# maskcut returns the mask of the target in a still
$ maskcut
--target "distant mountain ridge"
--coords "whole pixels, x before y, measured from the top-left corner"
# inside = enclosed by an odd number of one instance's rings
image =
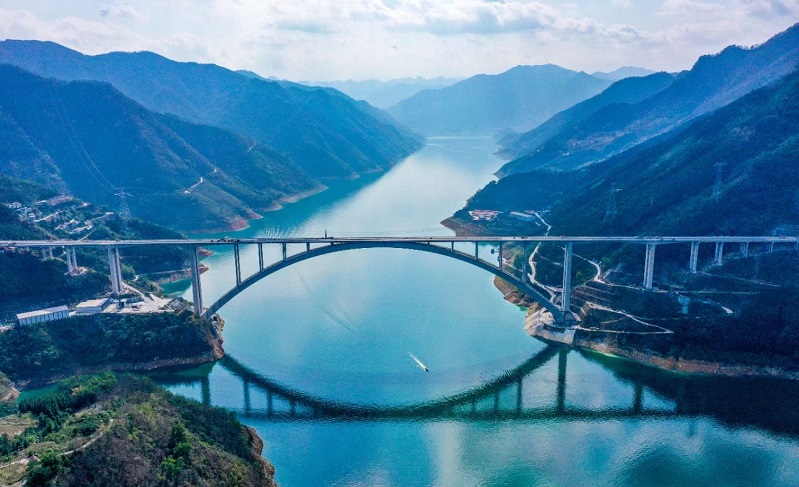
[[[640,101],[607,106],[553,134],[543,142],[533,131],[521,136],[504,148],[502,152],[519,157],[501,168],[498,174],[505,176],[541,168],[552,170],[568,170],[600,161],[657,135],[667,132],[692,119],[721,107],[750,92],[793,72],[799,65],[799,23],[791,28],[754,48],[731,46],[715,55],[701,56],[691,70],[678,74],[671,85]]]
[[[686,125],[597,163],[578,170],[554,173],[543,169],[508,176],[486,186],[471,198],[465,209],[491,209],[505,211],[548,208],[548,221],[560,235],[758,235],[776,233],[780,227],[799,227],[799,169],[796,162],[799,157],[799,69],[782,78]],[[609,218],[606,212],[612,192],[617,212]],[[469,219],[462,209],[455,217]]]
[[[609,72],[603,72],[597,71],[590,74],[593,76],[601,79],[605,79],[613,82],[632,77],[643,77],[655,73],[656,71],[644,68],[631,66],[623,66],[621,67]]]
[[[518,66],[498,75],[477,75],[445,88],[424,90],[390,108],[388,112],[400,122],[425,135],[493,134],[497,132],[510,130],[521,131],[535,127],[556,113],[598,93],[610,85],[610,81],[597,78],[582,72],[576,72],[553,65],[536,66]]]
[[[93,81],[67,82],[43,78],[9,65],[0,66],[0,172],[44,184],[51,188],[68,192],[88,201],[118,210],[123,198],[134,216],[180,230],[195,231],[242,227],[260,211],[278,206],[283,200],[305,192],[319,191],[324,187],[284,156],[255,141],[219,128],[188,123],[173,116],[154,113],[126,97],[110,84]]]
[[[303,81],[299,83],[310,86],[318,86],[334,88],[357,100],[363,100],[378,108],[387,109],[405,99],[410,97],[423,90],[441,88],[451,85],[461,80],[454,78],[426,78],[417,77],[413,78],[403,78],[384,81],[376,80],[355,81],[351,80],[319,81],[315,82],[309,81]]]
[[[642,77],[629,77],[616,82],[602,92],[555,115],[534,129],[523,134],[512,134],[502,139],[500,143],[504,148],[498,152],[503,156],[511,159],[522,156],[534,150],[568,127],[578,125],[599,111],[607,108],[613,110],[612,105],[626,103],[637,103],[663,90],[673,83],[675,77],[670,74],[662,72]]]
[[[51,42],[7,40],[0,42],[0,63],[12,64],[42,76],[65,80],[95,80],[109,82],[127,96],[156,112],[173,114],[189,122],[215,126],[239,133],[287,155],[298,166],[316,178],[354,177],[362,173],[384,170],[421,146],[421,139],[385,115],[375,116],[375,110],[333,90],[291,86],[242,74],[211,64],[179,63],[150,52],[124,53],[118,52],[93,56],[87,56]]]

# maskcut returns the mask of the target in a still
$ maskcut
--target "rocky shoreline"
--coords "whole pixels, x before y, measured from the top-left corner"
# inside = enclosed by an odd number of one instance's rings
[[[546,343],[566,345],[571,347],[625,360],[673,373],[726,377],[750,377],[792,380],[799,380],[799,369],[788,368],[775,365],[765,365],[719,362],[660,355],[652,351],[639,349],[590,338],[580,329],[574,330],[559,330],[553,327],[551,317],[546,311],[539,309],[531,309],[526,318],[525,328],[529,335]]]

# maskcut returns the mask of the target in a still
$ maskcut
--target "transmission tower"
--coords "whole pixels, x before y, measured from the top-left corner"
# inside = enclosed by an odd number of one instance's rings
[[[608,199],[605,214],[603,220],[605,222],[612,222],[617,217],[618,211],[616,201],[616,193],[621,190],[616,188],[615,183],[613,183],[611,188],[608,194]]]
[[[713,165],[716,169],[716,174],[714,186],[712,195],[712,199],[714,202],[718,202],[720,198],[722,190],[722,184],[723,168],[725,165],[725,163],[720,162]]]
[[[125,197],[132,196],[130,193],[126,193],[121,186],[114,194],[119,198],[119,215],[125,220],[129,219],[131,216],[131,214]]]

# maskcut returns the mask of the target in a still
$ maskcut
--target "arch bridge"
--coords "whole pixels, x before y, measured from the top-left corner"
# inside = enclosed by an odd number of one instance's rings
[[[575,243],[585,244],[602,243],[637,244],[646,247],[642,285],[643,289],[652,289],[656,250],[659,245],[674,244],[690,245],[689,270],[696,273],[700,244],[715,245],[713,264],[722,264],[725,245],[737,244],[742,256],[748,255],[750,244],[761,244],[769,251],[773,251],[776,245],[799,249],[799,237],[775,236],[655,236],[635,237],[613,236],[569,236],[431,237],[321,237],[186,239],[91,241],[52,240],[0,241],[0,249],[11,251],[22,249],[36,249],[43,259],[54,259],[54,249],[62,249],[68,272],[73,273],[79,270],[76,255],[76,248],[99,248],[107,250],[112,292],[119,295],[123,288],[119,248],[150,246],[176,246],[192,248],[191,276],[194,312],[199,316],[210,317],[240,293],[260,280],[291,265],[323,255],[359,249],[392,248],[427,252],[449,257],[485,270],[513,284],[551,313],[558,324],[567,327],[576,325],[575,315],[570,311],[573,247]],[[203,301],[200,267],[200,248],[233,247],[235,286],[216,301],[206,306]],[[530,246],[539,243],[553,243],[563,247],[562,286],[552,299],[547,299],[538,284],[530,281],[527,266]],[[242,246],[258,246],[258,270],[247,276],[243,276],[240,252]],[[522,249],[522,269],[516,269],[505,260],[505,245],[514,244]],[[264,261],[264,246],[279,246],[281,258],[271,264]],[[488,260],[480,257],[480,245],[496,245],[498,254]],[[471,250],[463,251],[465,245]]]

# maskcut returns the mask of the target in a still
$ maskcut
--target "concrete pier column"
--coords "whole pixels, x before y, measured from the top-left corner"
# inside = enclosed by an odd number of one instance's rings
[[[698,254],[700,242],[691,242],[691,251],[690,255],[689,268],[691,273],[697,273]]]
[[[652,289],[653,284],[654,264],[656,245],[657,244],[651,243],[646,244],[646,249],[645,264],[643,285],[646,290]]]
[[[451,244],[451,251],[455,252],[454,251],[454,243],[456,242],[452,241]]]
[[[241,273],[240,252],[239,245],[234,243],[234,258],[235,270],[236,284],[237,286],[241,284]]]
[[[120,292],[124,292],[123,281],[123,275],[121,267],[121,260],[119,248],[114,247],[115,259],[115,264],[117,268],[116,274],[118,278],[118,283],[120,288]]]
[[[68,268],[68,273],[72,274],[78,271],[76,262],[75,249],[72,247],[65,247],[65,256]]]
[[[258,251],[259,271],[260,271],[264,269],[264,260],[263,247],[263,243],[258,243]]]
[[[121,280],[118,249],[115,247],[111,247],[107,250],[108,255],[110,274],[110,278],[113,295],[119,295],[121,292]]]
[[[774,251],[774,243],[773,241],[768,243],[768,252],[770,253]]]
[[[521,281],[525,284],[527,281],[527,267],[528,263],[527,250],[527,244],[525,241],[522,245],[522,272]]]
[[[564,249],[563,276],[563,287],[561,303],[564,314],[568,314],[570,307],[571,288],[572,266],[572,252],[573,242],[566,242]]]
[[[717,242],[716,245],[715,250],[714,261],[715,265],[722,265],[723,261],[723,251],[724,243],[722,242]]]
[[[740,252],[743,257],[748,257],[748,253],[749,243],[747,242],[741,242],[740,245]]]
[[[281,244],[282,255],[282,259],[285,260],[287,259],[287,245],[285,242]]]
[[[516,408],[516,412],[521,414],[522,406],[523,391],[522,386],[522,378],[517,379],[517,385]]]
[[[477,259],[479,258],[478,253],[478,242],[475,242],[475,250],[474,255],[475,259]]]
[[[311,248],[311,246],[310,242],[306,242],[306,252],[310,252]]]
[[[192,279],[193,307],[195,316],[201,316],[203,309],[201,283],[201,277],[199,263],[198,248],[194,246],[192,253],[192,271],[191,275]]]
[[[498,266],[501,271],[503,268],[503,243],[505,242],[499,242],[498,261]]]

